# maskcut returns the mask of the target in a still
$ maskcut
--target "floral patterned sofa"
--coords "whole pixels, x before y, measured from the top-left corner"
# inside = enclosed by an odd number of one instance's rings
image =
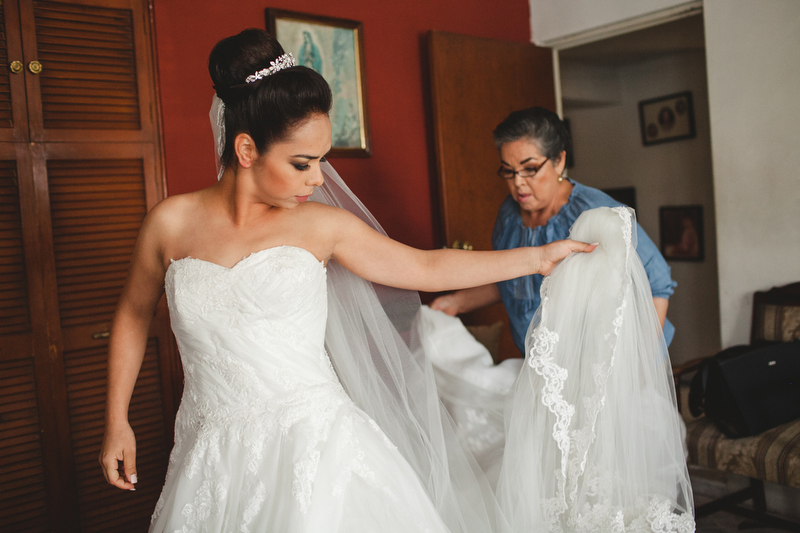
[[[728,438],[707,418],[702,417],[687,422],[688,461],[691,465],[738,474],[751,479],[750,487],[697,508],[697,516],[701,517],[723,509],[772,525],[800,532],[800,525],[767,515],[763,483],[765,481],[800,489],[800,419],[774,428],[755,436],[736,439]],[[756,292],[754,296],[751,343],[759,340],[788,342],[800,338],[800,282],[762,292]],[[673,371],[680,399],[680,384],[682,376],[697,369],[703,359],[697,359],[676,367]],[[737,504],[752,498],[755,511],[741,507]]]

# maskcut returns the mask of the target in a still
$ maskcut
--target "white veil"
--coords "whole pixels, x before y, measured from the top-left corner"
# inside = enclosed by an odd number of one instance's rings
[[[325,345],[340,380],[354,402],[372,418],[388,436],[417,474],[444,522],[453,533],[506,531],[491,488],[471,455],[462,448],[451,420],[438,398],[430,359],[425,355],[419,330],[413,327],[413,320],[420,308],[418,293],[375,285],[353,274],[334,261],[327,264],[328,288],[328,317]],[[347,186],[329,163],[321,162],[325,183],[316,189],[310,200],[346,209],[378,231],[385,234],[378,223]],[[217,154],[221,154],[220,143],[225,141],[222,103],[215,95],[210,114]]]
[[[507,401],[506,412],[506,444],[497,493],[498,501],[513,531],[571,532],[694,532],[692,493],[684,455],[669,358],[653,304],[647,276],[635,249],[632,210],[623,207],[594,209],[583,213],[572,226],[570,239],[601,243],[592,254],[573,254],[554,269],[541,287],[541,304],[531,324],[526,341],[527,359]]]

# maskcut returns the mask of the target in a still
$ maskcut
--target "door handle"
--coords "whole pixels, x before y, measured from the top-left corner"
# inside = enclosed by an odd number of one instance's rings
[[[468,241],[464,241],[457,239],[452,243],[451,247],[452,249],[473,250],[473,245]]]

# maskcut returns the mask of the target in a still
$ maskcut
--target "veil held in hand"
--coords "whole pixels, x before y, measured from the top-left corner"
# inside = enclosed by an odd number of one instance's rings
[[[694,532],[693,503],[669,358],[645,270],[635,250],[634,211],[624,207],[594,209],[582,213],[571,228],[570,239],[601,244],[590,254],[571,254],[543,281],[540,304],[526,336],[526,360],[505,406],[506,442],[497,493],[499,504],[513,531],[531,531],[575,533],[612,531],[641,533]]]

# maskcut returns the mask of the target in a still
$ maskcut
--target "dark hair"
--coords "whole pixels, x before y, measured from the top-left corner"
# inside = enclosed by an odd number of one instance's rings
[[[562,151],[570,151],[570,134],[563,122],[556,113],[541,107],[533,107],[513,112],[497,126],[493,132],[493,138],[498,151],[503,144],[521,139],[526,139],[537,145],[542,155],[556,162]]]
[[[328,114],[333,103],[330,87],[320,74],[306,67],[297,66],[282,70],[251,83],[246,83],[245,79],[259,70],[269,67],[271,63],[285,52],[280,44],[264,30],[247,29],[237,35],[226,38],[217,43],[210,53],[208,66],[217,96],[224,102],[225,142],[221,163],[226,166],[234,161],[234,138],[241,133],[246,133],[253,137],[258,154],[264,154],[273,143],[282,141],[290,135],[293,129],[314,114]]]

